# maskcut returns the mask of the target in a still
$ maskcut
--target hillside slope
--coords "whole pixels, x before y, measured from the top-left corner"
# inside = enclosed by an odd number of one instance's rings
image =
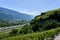
[[[4,40],[53,40],[55,37],[56,36],[60,33],[60,28],[54,28],[56,29],[52,29],[47,31],[35,33],[23,35],[16,36],[5,38],[1,39]]]
[[[30,25],[27,25],[22,28],[21,31],[22,34],[30,33],[35,32],[39,32],[52,29],[55,28],[60,27],[60,9],[55,9],[57,10],[53,10],[41,13],[41,15],[36,16],[30,23]]]
[[[31,15],[29,15],[17,12],[17,11],[12,10],[0,7],[0,21],[3,20],[30,20],[34,17]]]

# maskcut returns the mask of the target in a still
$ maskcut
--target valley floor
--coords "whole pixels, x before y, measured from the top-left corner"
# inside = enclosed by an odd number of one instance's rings
[[[0,32],[5,32],[10,30],[19,28],[25,25],[24,23],[23,25],[19,25],[13,26],[4,27],[0,28]]]

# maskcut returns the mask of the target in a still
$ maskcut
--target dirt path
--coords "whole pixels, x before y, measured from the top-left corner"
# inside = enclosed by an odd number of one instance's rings
[[[60,40],[60,33],[58,37],[57,35],[54,40]]]

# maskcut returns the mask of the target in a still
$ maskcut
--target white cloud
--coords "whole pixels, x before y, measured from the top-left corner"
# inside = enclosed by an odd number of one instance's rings
[[[23,9],[25,10],[21,10],[20,12],[26,14],[32,15],[35,16],[40,14],[40,12],[36,11],[30,11]]]

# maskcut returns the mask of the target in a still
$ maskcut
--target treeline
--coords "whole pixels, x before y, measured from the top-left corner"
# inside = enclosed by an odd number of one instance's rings
[[[0,27],[12,26],[17,25],[21,25],[25,23],[25,22],[16,21],[12,22],[8,21],[1,21],[0,23]]]

